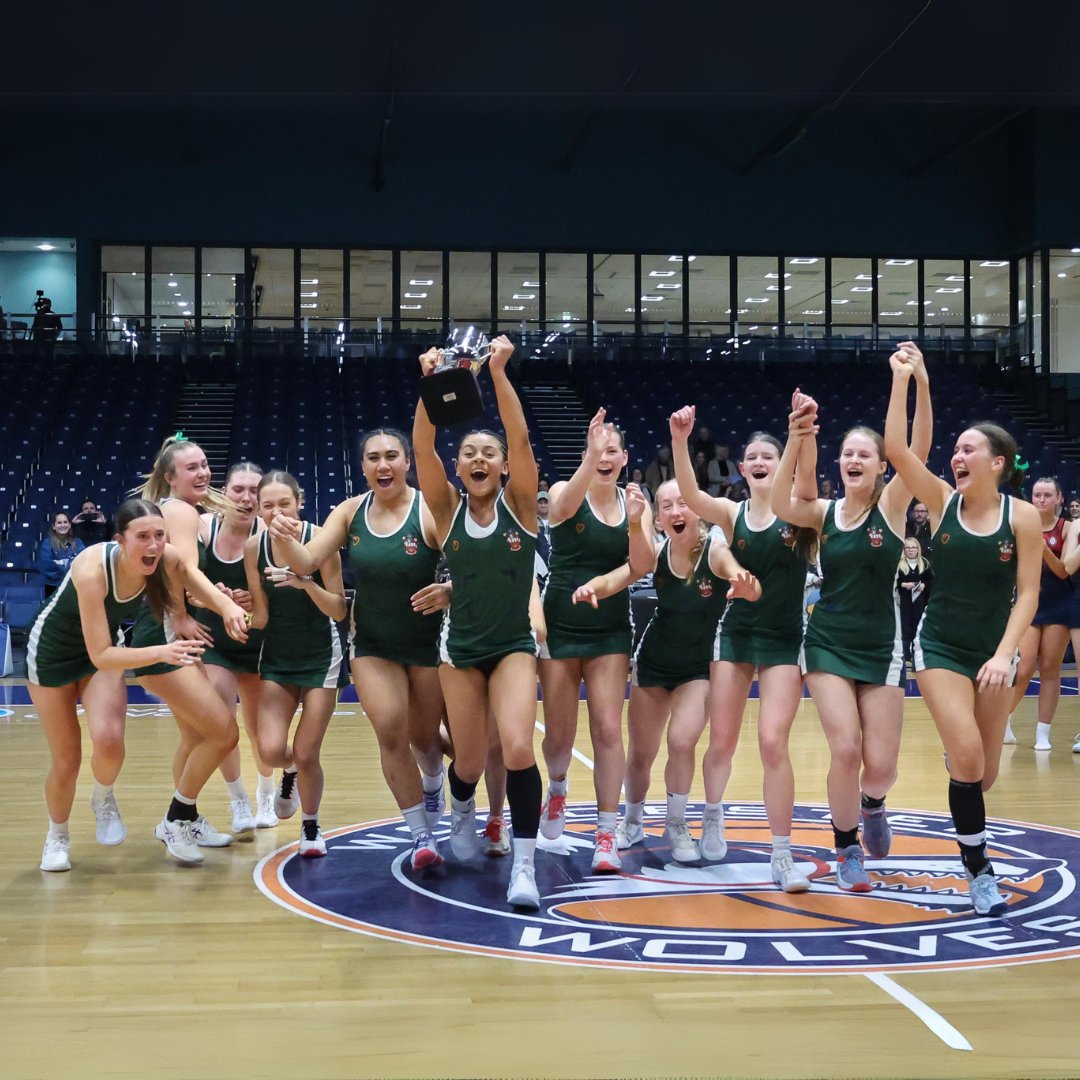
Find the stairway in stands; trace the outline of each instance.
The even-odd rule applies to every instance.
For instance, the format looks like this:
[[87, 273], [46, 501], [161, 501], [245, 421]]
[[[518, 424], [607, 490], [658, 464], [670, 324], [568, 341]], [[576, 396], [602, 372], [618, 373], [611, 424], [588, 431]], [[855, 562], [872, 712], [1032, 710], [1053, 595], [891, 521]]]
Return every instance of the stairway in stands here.
[[223, 486], [227, 468], [237, 390], [235, 383], [209, 382], [188, 382], [181, 390], [174, 415], [175, 430], [183, 431], [185, 436], [198, 444], [206, 454], [214, 486]]
[[1011, 391], [997, 390], [989, 394], [995, 403], [1024, 424], [1028, 431], [1039, 435], [1047, 446], [1056, 450], [1060, 459], [1067, 459], [1080, 468], [1080, 438], [1065, 434], [1060, 427], [1052, 422], [1047, 415]]
[[577, 393], [573, 388], [561, 383], [534, 381], [521, 386], [522, 393], [528, 403], [536, 427], [555, 466], [556, 474], [547, 478], [552, 481], [569, 479], [580, 463], [590, 417]]

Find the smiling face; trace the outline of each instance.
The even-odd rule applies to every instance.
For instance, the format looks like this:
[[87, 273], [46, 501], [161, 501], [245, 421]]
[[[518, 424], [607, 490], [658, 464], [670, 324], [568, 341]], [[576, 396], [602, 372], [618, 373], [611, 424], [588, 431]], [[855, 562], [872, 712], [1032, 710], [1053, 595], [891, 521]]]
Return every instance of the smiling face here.
[[388, 498], [400, 495], [406, 485], [406, 476], [410, 463], [400, 440], [388, 435], [381, 434], [368, 437], [362, 449], [362, 464], [365, 480], [369, 488], [376, 493], [376, 497]]
[[244, 522], [250, 521], [258, 505], [258, 485], [261, 478], [261, 474], [247, 470], [238, 469], [232, 472], [225, 487], [225, 495], [238, 507], [236, 514]]
[[976, 429], [968, 429], [959, 436], [950, 462], [954, 477], [956, 489], [961, 492], [969, 491], [972, 487], [992, 485], [996, 489], [1000, 482], [1005, 463], [1004, 457], [1000, 455], [993, 455], [989, 440], [986, 435]]
[[1040, 512], [1044, 519], [1049, 519], [1057, 516], [1063, 501], [1063, 497], [1056, 484], [1048, 480], [1037, 480], [1033, 487], [1031, 499], [1032, 503]]
[[917, 561], [920, 554], [920, 547], [916, 541], [912, 540], [906, 540], [904, 546], [904, 554], [905, 558], [912, 562]]
[[1069, 518], [1075, 520], [1080, 518], [1080, 500], [1073, 499], [1069, 502], [1068, 506]]
[[771, 486], [779, 461], [780, 454], [772, 443], [761, 440], [754, 440], [747, 445], [739, 470], [751, 490], [767, 491]]
[[628, 454], [623, 445], [621, 435], [617, 432], [612, 432], [608, 437], [601, 452], [592, 483], [601, 486], [613, 486], [617, 481], [628, 460]]
[[467, 435], [460, 445], [455, 464], [456, 473], [470, 496], [477, 498], [494, 498], [500, 490], [503, 476], [508, 473], [508, 462], [502, 447], [495, 435], [483, 432], [474, 432]]
[[59, 536], [65, 536], [71, 531], [71, 523], [67, 513], [58, 513], [53, 517], [52, 528]]
[[690, 509], [681, 495], [676, 481], [668, 481], [660, 485], [656, 496], [657, 520], [663, 532], [674, 540], [680, 536], [697, 542], [699, 517]]
[[159, 515], [149, 515], [132, 519], [117, 537], [123, 555], [128, 563], [136, 567], [138, 571], [147, 576], [153, 575], [165, 550], [166, 534], [164, 519]]
[[878, 480], [886, 470], [886, 463], [874, 438], [866, 432], [854, 431], [847, 435], [842, 445], [839, 460], [839, 464], [846, 495], [859, 495], [869, 498]]
[[295, 518], [299, 516], [300, 505], [295, 493], [289, 485], [278, 482], [265, 483], [259, 493], [258, 511], [259, 515], [268, 526], [275, 517], [283, 514], [289, 517]]
[[174, 451], [171, 469], [164, 474], [172, 495], [192, 505], [197, 505], [205, 496], [210, 484], [211, 473], [204, 453], [196, 444], [190, 444]]

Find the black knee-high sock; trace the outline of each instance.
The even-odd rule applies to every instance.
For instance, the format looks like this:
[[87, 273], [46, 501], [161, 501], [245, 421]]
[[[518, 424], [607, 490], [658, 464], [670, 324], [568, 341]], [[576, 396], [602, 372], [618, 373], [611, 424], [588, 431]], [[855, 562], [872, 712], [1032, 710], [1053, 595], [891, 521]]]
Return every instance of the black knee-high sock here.
[[861, 807], [866, 810], [879, 808], [885, 805], [885, 798], [875, 798], [863, 793], [861, 795]]
[[985, 806], [981, 780], [968, 782], [951, 779], [949, 787], [949, 803], [963, 864], [974, 877], [990, 864], [986, 856]]
[[538, 833], [543, 787], [538, 767], [534, 764], [524, 769], [518, 770], [507, 769], [507, 797], [511, 813], [514, 838], [525, 839], [535, 839]]
[[452, 798], [462, 802], [467, 802], [474, 797], [478, 781], [468, 783], [462, 780], [457, 776], [453, 762], [449, 765], [448, 774], [449, 785]]
[[837, 850], [858, 844], [858, 826], [849, 830], [840, 830], [836, 826], [834, 821], [832, 826], [834, 837], [834, 844]]

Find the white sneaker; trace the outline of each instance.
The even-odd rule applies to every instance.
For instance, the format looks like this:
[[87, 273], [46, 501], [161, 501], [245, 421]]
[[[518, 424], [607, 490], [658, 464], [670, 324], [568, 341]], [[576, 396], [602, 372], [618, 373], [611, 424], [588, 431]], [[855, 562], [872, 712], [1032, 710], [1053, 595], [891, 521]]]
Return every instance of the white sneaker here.
[[445, 812], [445, 768], [440, 771], [440, 783], [438, 789], [432, 793], [423, 789], [423, 804], [430, 828], [434, 828], [439, 822]]
[[483, 831], [487, 841], [486, 854], [490, 857], [503, 857], [511, 852], [511, 842], [508, 828], [503, 816], [496, 816], [488, 819]]
[[511, 871], [510, 883], [507, 894], [507, 902], [512, 906], [537, 910], [539, 906], [539, 896], [535, 880], [535, 870], [532, 862], [523, 860], [514, 864]]
[[540, 834], [549, 840], [556, 840], [561, 836], [565, 825], [565, 812], [566, 794], [552, 794], [549, 790], [541, 806], [541, 816], [539, 828]]
[[233, 835], [218, 832], [214, 827], [202, 814], [189, 824], [191, 835], [198, 847], [217, 848], [231, 845], [233, 841]]
[[1015, 745], [1017, 741], [1016, 737], [1011, 727], [1011, 722], [1006, 727], [1003, 738], [1003, 745]]
[[790, 855], [774, 855], [771, 860], [771, 873], [773, 881], [786, 893], [801, 893], [809, 890], [810, 886], [809, 879], [800, 871], [796, 868]]
[[720, 861], [724, 859], [728, 850], [728, 845], [724, 833], [724, 822], [722, 818], [704, 817], [702, 823], [702, 836], [700, 844], [701, 855], [706, 861]]
[[597, 830], [596, 834], [594, 851], [591, 864], [592, 873], [618, 873], [621, 868], [621, 861], [616, 844], [615, 833]]
[[282, 777], [274, 803], [275, 814], [279, 819], [284, 820], [292, 817], [299, 808], [300, 802], [297, 784], [297, 774], [293, 772], [283, 772]]
[[316, 858], [325, 856], [327, 852], [326, 844], [321, 832], [321, 828], [316, 824], [313, 837], [309, 837], [306, 830], [302, 829], [301, 837], [299, 845], [299, 854], [306, 858]]
[[439, 851], [437, 842], [431, 833], [421, 833], [414, 838], [411, 859], [411, 868], [415, 871], [439, 865], [444, 862], [444, 858]]
[[1039, 751], [1051, 751], [1052, 746], [1048, 739], [1044, 739], [1038, 740], [1034, 743], [1034, 750]]
[[69, 836], [53, 835], [47, 835], [43, 849], [40, 867], [41, 871], [54, 872], [70, 871], [71, 867], [69, 856], [70, 848], [70, 840]]
[[90, 801], [96, 820], [96, 838], [98, 843], [105, 846], [113, 846], [121, 844], [128, 833], [121, 819], [117, 806], [114, 795], [110, 793], [99, 799], [92, 797]]
[[256, 828], [261, 829], [275, 828], [280, 823], [274, 808], [275, 802], [275, 794], [273, 790], [257, 794], [255, 820]]
[[476, 831], [475, 801], [470, 799], [468, 810], [463, 812], [452, 810], [450, 839], [451, 849], [456, 858], [462, 861], [467, 861], [476, 857], [479, 852], [479, 842]]
[[636, 844], [641, 843], [645, 840], [645, 835], [642, 822], [631, 819], [623, 818], [618, 823], [615, 830], [616, 844], [618, 850], [626, 850]]
[[230, 800], [230, 808], [232, 819], [231, 827], [233, 835], [246, 839], [251, 839], [256, 827], [256, 819], [249, 799], [245, 797]]
[[1075, 753], [1080, 754], [1080, 734], [1078, 734], [1072, 748], [1072, 752]]
[[675, 862], [682, 864], [691, 863], [700, 861], [701, 855], [697, 844], [693, 839], [685, 821], [670, 822], [665, 828], [664, 837], [666, 842], [670, 845], [672, 857]]
[[193, 821], [170, 821], [164, 818], [155, 828], [155, 836], [164, 843], [169, 854], [182, 864], [195, 865], [204, 862], [204, 857], [192, 833]]

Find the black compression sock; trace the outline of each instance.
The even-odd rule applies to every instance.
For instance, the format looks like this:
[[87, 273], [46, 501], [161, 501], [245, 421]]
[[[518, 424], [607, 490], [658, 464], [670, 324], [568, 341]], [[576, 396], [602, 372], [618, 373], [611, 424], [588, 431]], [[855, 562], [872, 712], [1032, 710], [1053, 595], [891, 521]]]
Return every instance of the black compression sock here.
[[543, 785], [538, 767], [534, 764], [522, 770], [507, 770], [507, 798], [510, 807], [514, 837], [521, 839], [535, 839], [538, 831], [543, 790]]
[[195, 821], [198, 815], [195, 803], [190, 804], [182, 802], [174, 797], [171, 802], [166, 818], [170, 821]]
[[467, 783], [459, 778], [455, 770], [455, 765], [452, 761], [448, 770], [448, 776], [449, 786], [452, 798], [461, 803], [467, 802], [474, 797], [478, 781]]
[[858, 826], [849, 830], [839, 830], [833, 823], [834, 844], [837, 850], [841, 850], [847, 847], [858, 844]]
[[861, 796], [861, 805], [862, 809], [875, 809], [884, 806], [885, 802], [885, 798], [877, 798], [871, 797], [863, 793]]

